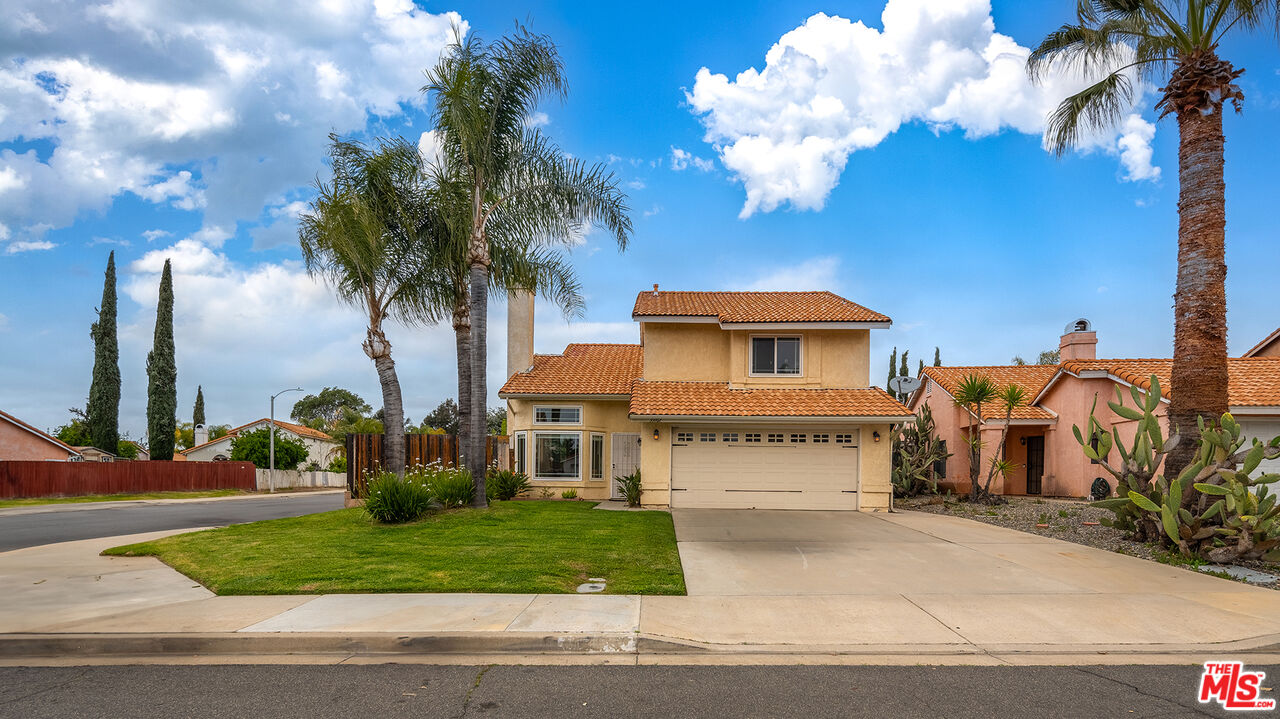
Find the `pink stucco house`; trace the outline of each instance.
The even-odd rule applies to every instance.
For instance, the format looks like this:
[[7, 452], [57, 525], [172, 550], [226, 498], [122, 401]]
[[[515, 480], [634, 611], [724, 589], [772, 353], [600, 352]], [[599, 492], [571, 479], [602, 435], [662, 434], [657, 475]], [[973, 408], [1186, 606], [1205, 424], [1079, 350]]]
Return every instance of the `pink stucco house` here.
[[[1017, 466], [1008, 477], [997, 476], [992, 483], [992, 492], [1009, 495], [1087, 496], [1094, 478], [1101, 476], [1114, 486], [1114, 480], [1084, 455], [1072, 432], [1073, 425], [1086, 428], [1091, 407], [1097, 398], [1096, 416], [1106, 429], [1119, 428], [1122, 437], [1132, 438], [1134, 422], [1115, 415], [1106, 404], [1115, 398], [1117, 386], [1125, 392], [1125, 404], [1132, 406], [1127, 387], [1149, 388], [1151, 374], [1158, 377], [1165, 398], [1157, 412], [1165, 428], [1168, 401], [1177, 388], [1170, 385], [1172, 359], [1097, 359], [1096, 354], [1097, 336], [1085, 319], [1070, 324], [1060, 342], [1060, 365], [926, 367], [922, 373], [923, 383], [907, 403], [914, 413], [925, 403], [932, 410], [939, 434], [953, 454], [939, 469], [943, 477], [942, 486], [960, 494], [969, 490], [969, 456], [965, 439], [976, 425], [984, 443], [981, 459], [984, 481], [991, 457], [996, 453], [1005, 415], [998, 405], [984, 406], [980, 425], [972, 413], [955, 405], [952, 393], [967, 374], [986, 375], [998, 385], [1019, 384], [1032, 400], [1013, 413], [1006, 442], [1007, 457]], [[1280, 434], [1280, 341], [1280, 329], [1245, 357], [1229, 359], [1228, 404], [1247, 436], [1268, 440]], [[1268, 462], [1259, 471], [1280, 472], [1280, 460]]]
[[65, 444], [56, 438], [0, 410], [0, 461], [15, 461], [19, 460], [34, 461], [66, 461], [81, 458], [81, 454], [75, 449]]

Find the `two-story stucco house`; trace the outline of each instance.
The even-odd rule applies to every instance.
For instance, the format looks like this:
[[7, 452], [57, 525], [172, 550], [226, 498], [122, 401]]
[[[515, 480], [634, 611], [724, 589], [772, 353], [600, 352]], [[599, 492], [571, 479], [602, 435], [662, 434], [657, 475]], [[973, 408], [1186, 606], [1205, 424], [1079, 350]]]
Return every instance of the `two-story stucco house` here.
[[890, 508], [891, 426], [910, 418], [909, 410], [869, 381], [870, 330], [889, 327], [891, 318], [828, 292], [681, 292], [657, 290], [639, 293], [631, 316], [639, 324], [640, 344], [570, 344], [561, 355], [533, 355], [533, 299], [527, 294], [512, 294], [508, 316], [508, 379], [498, 395], [508, 402], [508, 425], [518, 469], [527, 473], [536, 487], [574, 488], [583, 499], [617, 498], [615, 478], [641, 469], [644, 505], [677, 507], [881, 510]]

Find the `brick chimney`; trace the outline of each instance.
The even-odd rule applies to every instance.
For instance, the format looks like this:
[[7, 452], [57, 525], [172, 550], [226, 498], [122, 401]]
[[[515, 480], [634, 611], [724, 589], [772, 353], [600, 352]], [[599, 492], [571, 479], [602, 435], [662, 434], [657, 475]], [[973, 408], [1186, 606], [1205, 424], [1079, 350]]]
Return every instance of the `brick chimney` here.
[[1090, 323], [1087, 319], [1081, 318], [1068, 324], [1060, 340], [1059, 352], [1061, 361], [1096, 359], [1097, 336]]
[[534, 319], [534, 295], [526, 290], [517, 289], [508, 292], [507, 339], [507, 378], [517, 373], [526, 371], [531, 368], [533, 363]]

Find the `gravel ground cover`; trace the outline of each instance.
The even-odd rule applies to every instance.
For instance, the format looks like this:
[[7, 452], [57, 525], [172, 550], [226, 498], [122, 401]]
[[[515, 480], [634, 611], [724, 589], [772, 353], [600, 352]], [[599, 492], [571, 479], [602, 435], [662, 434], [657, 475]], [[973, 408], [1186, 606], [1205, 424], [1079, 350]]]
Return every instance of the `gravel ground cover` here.
[[[895, 509], [920, 511], [955, 516], [1129, 555], [1153, 561], [1161, 561], [1193, 571], [1198, 571], [1195, 566], [1179, 563], [1176, 552], [1170, 553], [1153, 544], [1145, 544], [1126, 539], [1123, 532], [1101, 524], [1102, 519], [1115, 517], [1109, 510], [1093, 507], [1084, 500], [1024, 497], [1009, 497], [1008, 504], [993, 506], [973, 504], [938, 495], [893, 500]], [[1280, 564], [1250, 560], [1239, 565], [1280, 576]], [[1280, 590], [1280, 581], [1266, 585], [1255, 585]]]

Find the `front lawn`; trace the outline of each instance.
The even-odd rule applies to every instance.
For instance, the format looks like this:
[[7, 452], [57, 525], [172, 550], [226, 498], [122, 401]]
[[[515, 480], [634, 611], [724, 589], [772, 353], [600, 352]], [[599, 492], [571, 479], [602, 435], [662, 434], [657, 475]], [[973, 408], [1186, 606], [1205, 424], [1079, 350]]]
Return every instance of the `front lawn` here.
[[221, 595], [404, 592], [570, 593], [589, 578], [604, 577], [610, 594], [685, 594], [685, 588], [671, 517], [667, 512], [619, 512], [594, 510], [588, 502], [502, 501], [484, 510], [459, 509], [435, 514], [419, 522], [402, 525], [376, 525], [360, 508], [204, 530], [106, 550], [105, 555], [155, 556]]

